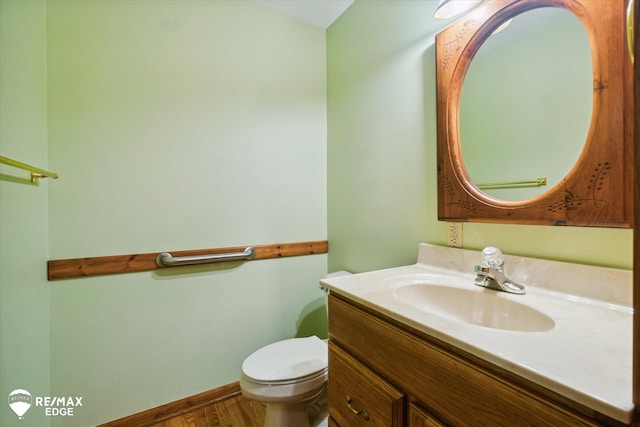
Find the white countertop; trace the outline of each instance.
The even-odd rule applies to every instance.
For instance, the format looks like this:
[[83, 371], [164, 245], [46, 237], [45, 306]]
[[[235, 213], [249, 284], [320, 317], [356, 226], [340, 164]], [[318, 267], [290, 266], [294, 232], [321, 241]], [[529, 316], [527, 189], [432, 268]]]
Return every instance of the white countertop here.
[[496, 329], [475, 325], [420, 309], [397, 298], [393, 292], [400, 286], [416, 283], [440, 284], [481, 292], [495, 292], [473, 285], [473, 267], [481, 261], [481, 252], [420, 244], [418, 264], [346, 276], [325, 279], [320, 282], [331, 291], [348, 297], [407, 325], [428, 334], [550, 389], [560, 394], [621, 422], [630, 423], [634, 407], [632, 400], [632, 271], [517, 257], [505, 256], [505, 272], [508, 277], [526, 286], [526, 295], [517, 295], [497, 291], [495, 297], [509, 299], [542, 312], [554, 320], [555, 325], [551, 330], [528, 332]]

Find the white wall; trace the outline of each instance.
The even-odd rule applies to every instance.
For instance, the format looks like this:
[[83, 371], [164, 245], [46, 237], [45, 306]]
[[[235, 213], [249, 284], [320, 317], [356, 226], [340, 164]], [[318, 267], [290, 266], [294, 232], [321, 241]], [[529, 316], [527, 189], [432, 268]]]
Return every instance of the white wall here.
[[[260, 7], [252, 2], [179, 0], [97, 2], [64, 0], [48, 2], [49, 151], [51, 167], [60, 171], [61, 179], [50, 188], [50, 246], [53, 259], [326, 239], [326, 92], [324, 31]], [[252, 350], [275, 340], [315, 331], [323, 333], [323, 297], [317, 282], [326, 271], [326, 254], [293, 258], [257, 261], [241, 265], [200, 267], [59, 281], [51, 283], [51, 385], [53, 395], [84, 395], [84, 406], [71, 419], [55, 421], [54, 425], [89, 425], [117, 418], [239, 380], [241, 362]]]
[[[43, 179], [37, 186], [29, 184], [29, 172], [2, 165], [0, 171], [0, 394], [3, 402], [0, 408], [0, 426], [39, 427], [49, 425], [48, 419], [31, 408], [20, 421], [7, 404], [8, 395], [16, 389], [25, 389], [33, 396], [47, 395], [49, 391], [49, 290], [46, 278], [46, 262], [48, 258], [47, 219], [47, 190], [50, 183]], [[46, 79], [46, 3], [42, 1], [26, 1], [0, 0], [0, 155], [47, 169], [47, 102]]]

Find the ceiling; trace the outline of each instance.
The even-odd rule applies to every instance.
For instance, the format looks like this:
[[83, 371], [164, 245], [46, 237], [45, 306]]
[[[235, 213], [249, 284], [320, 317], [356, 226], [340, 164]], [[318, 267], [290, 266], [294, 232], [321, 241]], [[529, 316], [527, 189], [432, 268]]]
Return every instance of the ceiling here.
[[323, 29], [327, 28], [352, 4], [354, 0], [253, 0], [254, 2], [271, 9], [284, 14], [304, 21]]

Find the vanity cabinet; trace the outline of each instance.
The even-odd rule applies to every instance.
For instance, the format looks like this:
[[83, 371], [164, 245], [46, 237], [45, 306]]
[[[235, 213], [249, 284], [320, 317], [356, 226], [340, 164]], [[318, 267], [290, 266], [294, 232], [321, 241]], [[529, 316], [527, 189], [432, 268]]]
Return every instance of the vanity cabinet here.
[[328, 388], [329, 410], [333, 424], [344, 427], [361, 426], [405, 426], [416, 427], [465, 426], [601, 426], [618, 426], [622, 424], [543, 387], [452, 346], [338, 294], [332, 292], [329, 297], [329, 379]]

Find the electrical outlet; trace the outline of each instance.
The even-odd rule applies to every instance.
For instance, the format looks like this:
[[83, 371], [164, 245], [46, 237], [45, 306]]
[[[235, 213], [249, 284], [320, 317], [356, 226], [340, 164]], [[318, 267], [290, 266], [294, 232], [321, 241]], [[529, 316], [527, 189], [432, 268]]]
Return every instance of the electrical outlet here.
[[463, 224], [458, 222], [447, 222], [447, 233], [448, 239], [447, 244], [451, 247], [462, 248], [462, 228]]

